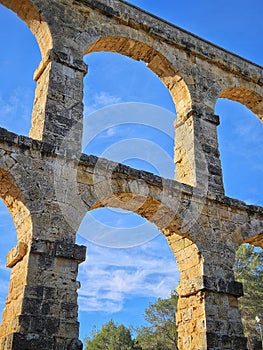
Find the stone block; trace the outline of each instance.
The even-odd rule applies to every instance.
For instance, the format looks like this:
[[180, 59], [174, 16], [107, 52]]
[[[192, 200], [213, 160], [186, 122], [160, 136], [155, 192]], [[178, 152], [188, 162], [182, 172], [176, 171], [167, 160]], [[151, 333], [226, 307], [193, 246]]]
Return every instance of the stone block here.
[[6, 261], [6, 266], [10, 268], [14, 267], [19, 261], [21, 261], [26, 254], [27, 252], [27, 244], [23, 242], [18, 242], [18, 244], [8, 253]]
[[73, 259], [80, 263], [86, 260], [86, 247], [84, 246], [80, 246], [76, 244], [72, 244], [71, 242], [65, 241], [60, 241], [55, 243], [55, 256], [58, 257]]

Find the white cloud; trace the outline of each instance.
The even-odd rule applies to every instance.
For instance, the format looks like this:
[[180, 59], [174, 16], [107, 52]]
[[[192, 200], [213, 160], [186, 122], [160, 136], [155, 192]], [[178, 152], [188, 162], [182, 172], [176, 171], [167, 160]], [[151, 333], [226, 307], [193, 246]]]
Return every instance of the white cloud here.
[[98, 209], [94, 212], [88, 212], [82, 222], [79, 228], [78, 233], [81, 237], [91, 242], [104, 247], [117, 248], [129, 248], [141, 245], [151, 240], [160, 234], [156, 226], [130, 212], [125, 211], [117, 212], [113, 208], [102, 209]]
[[179, 278], [179, 274], [176, 263], [168, 246], [163, 237], [159, 236], [158, 238], [139, 247], [128, 249], [114, 249], [104, 248], [88, 243], [87, 261], [80, 266], [79, 278], [81, 282], [81, 288], [79, 291], [79, 303], [81, 311], [106, 311], [112, 313], [122, 311], [125, 301], [131, 298], [148, 297], [168, 297], [178, 283]]
[[0, 260], [0, 271], [3, 270], [1, 271], [6, 271], [6, 267]]
[[85, 102], [85, 108], [84, 115], [87, 115], [92, 113], [104, 107], [116, 104], [123, 102], [122, 101], [121, 97], [117, 96], [113, 96], [113, 95], [107, 92], [103, 91], [97, 93], [91, 94], [91, 99]]
[[128, 162], [130, 166], [150, 171], [167, 178], [173, 178], [175, 166], [173, 161], [174, 129], [173, 122], [174, 124], [175, 114], [158, 106], [142, 103], [119, 103], [99, 109], [85, 117], [84, 121], [83, 144], [83, 149], [85, 153], [92, 154], [119, 162]]
[[106, 133], [108, 138], [109, 137], [110, 137], [115, 135], [117, 130], [116, 129], [118, 128], [111, 127], [113, 128], [109, 128]]
[[103, 132], [116, 127], [127, 125], [137, 125], [146, 126], [158, 130], [166, 135], [170, 138], [174, 139], [174, 128], [173, 124], [175, 119], [175, 114], [165, 109], [158, 106], [145, 103], [122, 103], [118, 97], [109, 96], [108, 101], [111, 101], [107, 105], [91, 103], [89, 108], [95, 109], [87, 115], [85, 112], [84, 127], [84, 145], [85, 145]]
[[6, 96], [0, 95], [0, 111], [1, 127], [7, 128], [9, 130], [21, 134], [27, 135], [29, 132], [31, 121], [31, 117], [33, 102], [34, 95], [33, 90], [26, 88], [18, 87], [12, 91]]

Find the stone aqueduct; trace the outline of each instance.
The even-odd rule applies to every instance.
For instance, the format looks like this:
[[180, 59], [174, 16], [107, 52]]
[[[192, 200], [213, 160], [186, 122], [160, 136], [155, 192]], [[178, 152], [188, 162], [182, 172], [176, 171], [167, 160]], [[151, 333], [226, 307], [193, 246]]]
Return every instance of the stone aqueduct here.
[[[17, 246], [7, 255], [7, 266], [12, 269], [9, 289], [0, 329], [0, 350], [80, 350], [83, 346], [78, 339], [79, 329], [77, 309], [77, 280], [78, 264], [85, 259], [85, 247], [75, 245], [75, 235], [82, 220], [88, 210], [106, 206], [123, 208], [137, 213], [156, 225], [165, 236], [176, 258], [180, 272], [179, 301], [177, 319], [179, 336], [178, 345], [180, 350], [193, 349], [247, 349], [238, 308], [238, 299], [242, 294], [242, 286], [235, 281], [232, 268], [238, 246], [244, 242], [263, 247], [263, 209], [225, 196], [217, 140], [218, 116], [214, 114], [214, 106], [218, 96], [240, 102], [253, 111], [258, 118], [263, 119], [263, 72], [262, 68], [120, 0], [0, 0], [1, 4], [12, 10], [26, 23], [37, 39], [42, 55], [42, 60], [34, 76], [37, 84], [32, 116], [32, 126], [29, 137], [19, 136], [4, 129], [0, 129], [0, 195], [11, 213], [17, 232]], [[94, 51], [108, 51], [120, 53], [136, 60], [143, 60], [165, 85], [173, 98], [177, 110], [175, 150], [176, 180], [169, 180], [113, 162], [81, 154], [83, 78], [88, 71], [82, 56]]]

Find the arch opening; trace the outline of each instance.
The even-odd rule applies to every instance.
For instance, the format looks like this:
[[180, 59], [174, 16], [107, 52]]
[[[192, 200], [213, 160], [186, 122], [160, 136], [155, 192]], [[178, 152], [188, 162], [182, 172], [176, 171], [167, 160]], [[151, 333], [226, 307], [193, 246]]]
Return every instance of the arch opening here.
[[236, 87], [230, 87], [224, 90], [219, 96], [219, 98], [224, 98], [241, 103], [254, 113], [263, 123], [263, 97], [256, 92], [242, 87], [238, 87], [234, 86]]
[[222, 165], [223, 175], [226, 195], [230, 197], [237, 198], [244, 201], [249, 204], [263, 205], [262, 199], [263, 183], [262, 179], [263, 173], [263, 150], [262, 146], [263, 126], [260, 120], [248, 109], [240, 103], [224, 99], [218, 99], [216, 106], [216, 112], [220, 117], [220, 125], [218, 129], [219, 147]]
[[94, 53], [87, 56], [87, 62], [89, 66], [89, 73], [86, 79], [87, 92], [85, 96], [86, 116], [84, 120], [84, 126], [83, 149], [85, 153], [92, 154], [123, 163], [136, 168], [152, 172], [163, 177], [173, 178], [174, 172], [173, 152], [174, 146], [174, 124], [175, 115], [172, 111], [173, 103], [169, 92], [155, 75], [146, 68], [144, 63], [138, 62], [115, 53]]
[[89, 54], [93, 52], [115, 52], [133, 59], [137, 61], [143, 61], [152, 72], [155, 73], [168, 89], [175, 105], [176, 110], [178, 117], [186, 115], [191, 109], [192, 105], [190, 93], [186, 83], [178, 71], [165, 56], [152, 47], [140, 41], [125, 37], [117, 36], [119, 37], [110, 36], [106, 37], [101, 37], [91, 44], [89, 46], [85, 52], [85, 54]]
[[[137, 168], [152, 172], [163, 177], [174, 178], [175, 167], [174, 162], [174, 121], [176, 117], [174, 110], [175, 105], [178, 118], [184, 117], [191, 108], [191, 100], [189, 91], [184, 81], [169, 61], [156, 50], [141, 42], [123, 37], [105, 37], [99, 39], [89, 46], [85, 53], [89, 69], [89, 73], [86, 78], [87, 93], [85, 95], [86, 114], [90, 113], [84, 124], [84, 149], [86, 153], [93, 154], [124, 163]], [[97, 147], [101, 147], [105, 143], [103, 150], [98, 152], [94, 146], [97, 140]], [[111, 144], [107, 143], [106, 136], [112, 138]], [[128, 154], [122, 154], [124, 149], [129, 150]], [[95, 127], [100, 121], [100, 128]], [[93, 130], [93, 135], [90, 135], [90, 130]], [[134, 158], [138, 159], [134, 163]], [[163, 167], [160, 172], [159, 167]]]
[[87, 246], [88, 250], [86, 262], [80, 265], [79, 278], [81, 285], [79, 292], [79, 314], [81, 339], [88, 335], [95, 324], [99, 328], [111, 319], [118, 323], [123, 324], [128, 328], [131, 324], [135, 327], [144, 325], [143, 313], [149, 302], [155, 302], [158, 297], [169, 298], [171, 292], [175, 289], [179, 279], [179, 272], [172, 252], [165, 238], [158, 229], [138, 215], [126, 210], [107, 207], [91, 210], [83, 220], [79, 230], [77, 238], [78, 242]]
[[[119, 190], [106, 197], [105, 196], [98, 201], [94, 199], [94, 204], [88, 209], [97, 213], [97, 215], [93, 215], [91, 222], [87, 221], [84, 228], [80, 226], [79, 235], [78, 234], [79, 243], [87, 245], [88, 249], [87, 260], [80, 268], [80, 279], [84, 272], [84, 269], [87, 275], [91, 269], [95, 271], [91, 275], [90, 283], [86, 283], [86, 288], [90, 288], [89, 292], [80, 289], [78, 297], [85, 299], [85, 295], [94, 296], [98, 294], [92, 294], [92, 283], [100, 278], [100, 271], [96, 270], [96, 264], [94, 268], [89, 265], [93, 262], [89, 258], [89, 250], [95, 249], [105, 251], [101, 255], [97, 262], [98, 264], [102, 264], [103, 257], [110, 251], [115, 260], [117, 266], [121, 262], [120, 255], [123, 251], [128, 260], [129, 255], [129, 251], [140, 251], [150, 255], [153, 262], [154, 258], [151, 249], [151, 245], [155, 246], [157, 243], [157, 254], [161, 254], [162, 259], [170, 256], [174, 264], [174, 257], [176, 258], [181, 276], [180, 285], [178, 292], [182, 292], [183, 296], [178, 302], [179, 321], [178, 330], [180, 327], [181, 337], [185, 327], [181, 316], [188, 302], [192, 302], [192, 299], [185, 300], [184, 295], [189, 295], [189, 277], [194, 279], [202, 274], [202, 260], [199, 255], [197, 246], [193, 243], [192, 239], [187, 232], [180, 233], [180, 228], [183, 224], [182, 221], [175, 212], [150, 196], [124, 192]], [[127, 218], [131, 212], [137, 214], [148, 221], [146, 222], [137, 216], [135, 224], [140, 230], [135, 231], [131, 240], [133, 229], [129, 221], [122, 220], [118, 220], [118, 215], [120, 214]], [[199, 322], [201, 311], [196, 309], [194, 313], [195, 322]], [[173, 284], [173, 290], [176, 286], [176, 281], [173, 270], [170, 277]], [[141, 315], [149, 300], [145, 298], [145, 302], [142, 306], [140, 300], [137, 305], [141, 305]], [[108, 293], [108, 290], [105, 291], [102, 276], [100, 294]], [[94, 216], [97, 221], [101, 219], [100, 225], [96, 227], [94, 223]], [[80, 311], [80, 320], [84, 323], [85, 315]], [[147, 229], [153, 230], [153, 226], [156, 232], [148, 234]], [[103, 310], [107, 316], [113, 318], [114, 315], [108, 316], [106, 306]], [[124, 310], [115, 313], [118, 317], [120, 312], [127, 311], [123, 303]], [[158, 289], [162, 284], [160, 280], [155, 288]], [[160, 243], [166, 246], [165, 250], [159, 247]], [[131, 260], [140, 261], [139, 256]], [[144, 290], [145, 283], [139, 286]], [[203, 304], [198, 304], [198, 307], [203, 308]], [[114, 234], [114, 229], [120, 232]], [[122, 286], [127, 286], [124, 280]], [[112, 280], [112, 273], [108, 276]], [[101, 247], [105, 238], [104, 247]], [[166, 268], [170, 265], [165, 262]], [[114, 214], [110, 219], [109, 214]], [[79, 303], [85, 303], [83, 299]], [[143, 237], [147, 232], [146, 239]], [[82, 327], [81, 333], [85, 332]], [[96, 242], [96, 235], [99, 239]], [[120, 241], [125, 244], [120, 245]], [[109, 309], [113, 304], [109, 304]], [[92, 320], [92, 315], [88, 317]], [[120, 322], [122, 319], [116, 319]], [[112, 184], [114, 188], [114, 180]], [[128, 274], [132, 271], [128, 270]], [[84, 308], [83, 304], [80, 308]]]
[[40, 54], [38, 45], [34, 37], [28, 28], [12, 11], [7, 8], [8, 4], [2, 1], [0, 7], [0, 17], [1, 23], [6, 29], [0, 33], [0, 39], [1, 45], [5, 48], [2, 52], [0, 62], [0, 72], [2, 89], [0, 89], [0, 126], [18, 134], [28, 135], [31, 125], [31, 116], [34, 98], [35, 87], [35, 83], [32, 78], [35, 69], [39, 63], [40, 59]]
[[0, 4], [13, 11], [21, 20], [25, 22], [27, 26], [31, 31], [36, 38], [43, 58], [45, 57], [47, 52], [52, 48], [52, 39], [50, 31], [47, 23], [41, 14], [40, 10], [36, 8], [30, 0], [22, 0], [18, 2], [14, 1], [5, 0], [1, 0]]

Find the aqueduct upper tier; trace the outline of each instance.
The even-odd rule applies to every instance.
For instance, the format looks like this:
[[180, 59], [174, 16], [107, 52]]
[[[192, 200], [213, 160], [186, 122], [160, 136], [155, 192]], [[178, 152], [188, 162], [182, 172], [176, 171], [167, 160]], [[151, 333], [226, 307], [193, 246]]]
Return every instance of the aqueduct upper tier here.
[[[0, 0], [1, 4], [11, 9], [25, 22], [37, 39], [43, 57], [34, 76], [37, 84], [32, 116], [32, 126], [29, 137], [19, 136], [0, 128], [0, 194], [11, 214], [17, 230], [17, 246], [7, 255], [7, 266], [12, 269], [9, 290], [0, 331], [0, 345], [2, 350], [80, 350], [77, 298], [77, 280], [78, 264], [85, 260], [85, 247], [74, 244], [76, 233], [86, 211], [105, 206], [116, 207], [133, 211], [155, 224], [165, 236], [177, 260], [180, 272], [179, 301], [177, 317], [178, 331], [178, 346], [180, 350], [247, 349], [236, 299], [242, 295], [242, 286], [234, 279], [233, 268], [237, 247], [245, 241], [263, 248], [263, 209], [225, 196], [217, 137], [218, 116], [214, 114], [214, 106], [219, 97], [231, 99], [242, 103], [254, 112], [261, 121], [263, 117], [263, 68], [120, 0]], [[103, 159], [81, 154], [81, 145], [83, 114], [83, 79], [88, 70], [82, 56], [97, 51], [116, 52], [144, 62], [161, 80], [170, 92], [177, 112], [175, 150], [176, 180], [168, 180]]]

